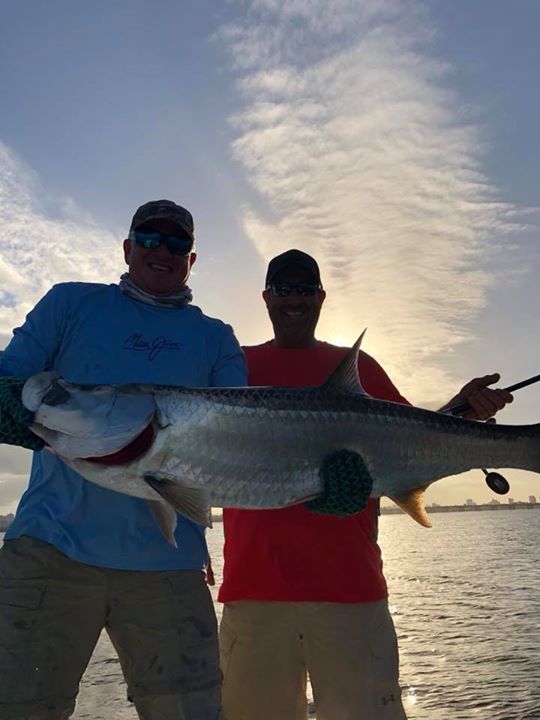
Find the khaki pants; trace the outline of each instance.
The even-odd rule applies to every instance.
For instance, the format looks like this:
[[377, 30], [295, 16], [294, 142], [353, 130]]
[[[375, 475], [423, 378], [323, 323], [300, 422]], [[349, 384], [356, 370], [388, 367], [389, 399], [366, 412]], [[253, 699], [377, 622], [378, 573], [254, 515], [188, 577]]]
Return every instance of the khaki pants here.
[[106, 629], [119, 657], [128, 688], [140, 718], [144, 720], [217, 720], [220, 716], [220, 676], [218, 658], [216, 620], [210, 596], [201, 572], [189, 571], [139, 572], [99, 568], [72, 561], [50, 545], [28, 537], [6, 541], [0, 552], [0, 720], [66, 720], [73, 713], [80, 679], [86, 668], [102, 629]]
[[304, 720], [308, 717], [306, 694], [307, 672], [312, 685], [318, 720], [405, 720], [398, 678], [398, 656], [396, 636], [386, 601], [358, 604], [295, 602], [263, 602], [242, 601], [225, 604], [220, 630], [221, 664], [223, 675], [222, 700], [225, 720]]

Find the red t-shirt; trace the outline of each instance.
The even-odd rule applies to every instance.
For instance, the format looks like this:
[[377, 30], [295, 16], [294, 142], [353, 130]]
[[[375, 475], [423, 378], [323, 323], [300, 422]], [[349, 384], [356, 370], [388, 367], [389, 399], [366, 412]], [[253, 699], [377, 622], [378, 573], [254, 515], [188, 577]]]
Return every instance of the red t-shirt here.
[[[261, 510], [224, 509], [223, 517], [225, 539], [224, 554], [224, 576], [218, 599], [223, 602], [239, 600], [361, 602], [381, 600], [387, 597], [387, 586], [382, 570], [381, 553], [377, 543], [378, 503], [371, 499], [363, 512], [344, 518], [310, 512], [303, 504], [283, 509]], [[315, 386], [323, 383], [347, 353], [348, 349], [320, 342], [308, 348], [296, 349], [277, 348], [270, 341], [262, 345], [244, 348], [248, 364], [250, 385], [289, 387]], [[364, 389], [371, 395], [380, 399], [406, 403], [380, 365], [366, 353], [360, 352], [358, 370]]]

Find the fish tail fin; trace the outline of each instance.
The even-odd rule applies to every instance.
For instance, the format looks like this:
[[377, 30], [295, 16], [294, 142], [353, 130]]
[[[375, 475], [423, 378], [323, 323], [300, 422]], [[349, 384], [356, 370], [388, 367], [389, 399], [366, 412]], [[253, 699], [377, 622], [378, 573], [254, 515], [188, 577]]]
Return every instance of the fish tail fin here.
[[404, 495], [399, 497], [391, 497], [390, 499], [413, 519], [424, 527], [431, 528], [432, 524], [427, 513], [425, 508], [424, 497], [428, 485], [424, 485], [413, 489]]

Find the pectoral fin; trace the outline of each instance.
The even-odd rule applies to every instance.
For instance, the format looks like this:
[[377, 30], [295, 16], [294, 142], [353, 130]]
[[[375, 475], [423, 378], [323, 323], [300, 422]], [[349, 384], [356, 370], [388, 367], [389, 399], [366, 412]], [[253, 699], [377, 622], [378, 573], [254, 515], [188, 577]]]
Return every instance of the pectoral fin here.
[[175, 547], [178, 547], [174, 533], [177, 525], [177, 516], [176, 512], [169, 503], [158, 500], [147, 500], [146, 503], [149, 510], [160, 530], [169, 543]]
[[424, 503], [424, 495], [428, 485], [413, 489], [399, 498], [393, 497], [390, 498], [395, 504], [421, 525], [428, 528], [433, 526], [426, 511]]
[[176, 481], [172, 481], [164, 477], [155, 475], [145, 475], [144, 479], [175, 511], [196, 523], [205, 527], [211, 527], [211, 509], [208, 497], [206, 491], [200, 488], [194, 488]]

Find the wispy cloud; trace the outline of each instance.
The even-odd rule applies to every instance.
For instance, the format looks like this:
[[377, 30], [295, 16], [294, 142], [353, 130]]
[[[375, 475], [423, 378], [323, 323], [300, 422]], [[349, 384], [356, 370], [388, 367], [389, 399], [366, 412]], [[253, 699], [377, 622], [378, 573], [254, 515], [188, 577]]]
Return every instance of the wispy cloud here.
[[[369, 328], [368, 346], [400, 379], [400, 384], [418, 400], [423, 387], [431, 397], [433, 388], [453, 388], [455, 382], [438, 359], [451, 353], [471, 332], [471, 323], [485, 304], [487, 288], [496, 280], [495, 250], [500, 250], [511, 224], [512, 208], [500, 201], [496, 191], [482, 172], [483, 143], [471, 109], [464, 106], [451, 87], [451, 69], [435, 58], [429, 45], [435, 33], [419, 2], [340, 0], [330, 5], [322, 0], [255, 0], [243, 3], [245, 20], [225, 26], [219, 34], [228, 51], [244, 105], [232, 120], [237, 136], [232, 150], [267, 205], [267, 212], [247, 207], [244, 216], [244, 229], [265, 259], [287, 248], [297, 246], [318, 257], [329, 294], [319, 333], [329, 338], [339, 335], [350, 341], [366, 324]], [[490, 264], [483, 262], [489, 248]]]
[[[19, 474], [0, 473], [0, 515], [5, 515], [14, 511], [16, 504], [28, 485], [28, 470], [29, 462], [27, 461], [22, 467], [23, 472]], [[9, 460], [9, 455], [3, 452], [2, 456]]]
[[[32, 170], [6, 146], [0, 143], [0, 348], [5, 347], [11, 336], [12, 329], [23, 321], [25, 314], [54, 283], [77, 280], [107, 282], [113, 281], [118, 276], [118, 253], [110, 250], [119, 246], [119, 239], [106, 230], [98, 226], [68, 199], [51, 197]], [[2, 445], [2, 472], [0, 476], [0, 514], [10, 512], [28, 483], [29, 451]]]
[[13, 511], [14, 505], [18, 500], [28, 484], [28, 473], [31, 460], [31, 452], [21, 448], [3, 445], [0, 448], [1, 459], [0, 482], [0, 515]]
[[0, 143], [0, 348], [6, 344], [14, 326], [20, 322], [39, 297], [56, 282], [81, 280], [107, 282], [112, 281], [118, 276], [118, 254], [110, 250], [119, 247], [119, 239], [95, 223], [68, 198], [54, 198], [48, 193], [32, 170], [6, 146]]

